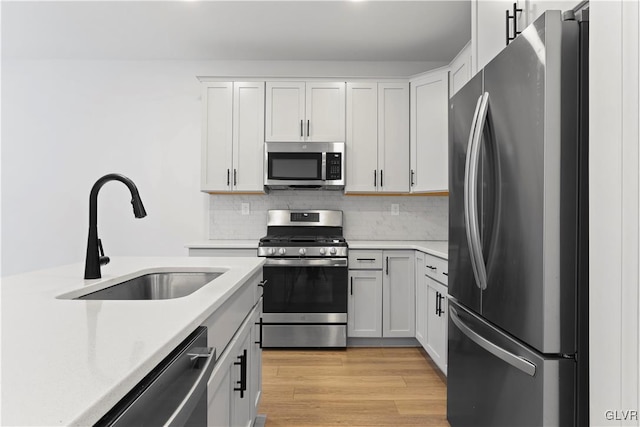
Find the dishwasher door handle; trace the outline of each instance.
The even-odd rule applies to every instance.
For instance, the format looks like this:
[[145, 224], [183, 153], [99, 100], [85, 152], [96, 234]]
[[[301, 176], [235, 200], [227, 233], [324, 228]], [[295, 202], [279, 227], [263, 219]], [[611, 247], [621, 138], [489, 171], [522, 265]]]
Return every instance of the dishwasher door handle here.
[[165, 423], [164, 427], [169, 427], [185, 426], [195, 407], [198, 403], [203, 393], [206, 393], [207, 387], [207, 382], [212, 372], [215, 365], [216, 355], [216, 350], [209, 347], [209, 354], [188, 354], [193, 358], [207, 357], [202, 371], [185, 397], [174, 412]]

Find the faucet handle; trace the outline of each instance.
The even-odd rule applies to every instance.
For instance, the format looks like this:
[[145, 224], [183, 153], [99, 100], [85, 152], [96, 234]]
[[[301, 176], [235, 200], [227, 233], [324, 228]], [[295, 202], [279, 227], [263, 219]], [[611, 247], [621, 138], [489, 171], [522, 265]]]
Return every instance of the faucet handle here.
[[105, 265], [109, 263], [110, 262], [110, 258], [109, 257], [104, 255], [104, 252], [102, 244], [101, 239], [98, 239], [99, 259], [99, 264], [101, 265]]

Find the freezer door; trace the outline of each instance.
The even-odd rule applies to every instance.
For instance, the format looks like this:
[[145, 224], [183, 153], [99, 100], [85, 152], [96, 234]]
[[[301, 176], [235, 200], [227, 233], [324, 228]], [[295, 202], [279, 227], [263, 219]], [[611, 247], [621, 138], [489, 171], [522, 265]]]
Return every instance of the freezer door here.
[[449, 258], [449, 272], [448, 287], [449, 293], [470, 308], [478, 312], [481, 308], [481, 291], [474, 278], [465, 223], [465, 210], [464, 197], [466, 160], [470, 136], [473, 127], [477, 103], [482, 93], [482, 71], [474, 77], [450, 100], [449, 111]]
[[452, 427], [479, 426], [495, 427], [544, 426], [574, 426], [574, 387], [575, 363], [574, 359], [547, 358], [511, 338], [454, 302], [450, 300], [449, 313], [449, 348], [447, 390], [447, 417]]
[[484, 231], [482, 236], [483, 260], [486, 266], [486, 285], [482, 297], [481, 316], [544, 354], [575, 354], [577, 219], [577, 146], [578, 24], [574, 21], [562, 21], [559, 11], [547, 11], [484, 68], [484, 91], [488, 101], [484, 125], [485, 133], [481, 145], [485, 151], [481, 181], [483, 210], [481, 222]]

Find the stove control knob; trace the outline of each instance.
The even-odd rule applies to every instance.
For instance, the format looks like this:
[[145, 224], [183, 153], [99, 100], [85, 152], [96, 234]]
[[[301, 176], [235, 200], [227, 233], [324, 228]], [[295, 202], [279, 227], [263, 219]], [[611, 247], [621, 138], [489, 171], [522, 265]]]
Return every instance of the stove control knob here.
[[326, 248], [322, 247], [319, 251], [320, 255], [325, 255], [326, 253]]
[[306, 253], [306, 249], [304, 248], [300, 248], [299, 250], [299, 254], [301, 255], [305, 255]]
[[268, 254], [271, 255], [275, 255], [276, 251], [275, 248], [269, 248], [268, 250]]
[[333, 255], [335, 255], [337, 252], [336, 248], [334, 247], [333, 246], [330, 250], [330, 254]]
[[278, 252], [280, 256], [281, 255], [285, 255], [286, 251], [286, 249], [284, 248], [280, 248]]

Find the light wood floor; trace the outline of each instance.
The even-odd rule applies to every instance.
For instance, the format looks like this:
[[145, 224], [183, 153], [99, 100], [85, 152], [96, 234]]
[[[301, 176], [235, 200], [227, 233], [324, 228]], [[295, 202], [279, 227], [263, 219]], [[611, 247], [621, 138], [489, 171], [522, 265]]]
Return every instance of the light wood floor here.
[[349, 348], [345, 350], [306, 350], [302, 351], [284, 350], [263, 350], [263, 393], [259, 413], [267, 416], [266, 427], [300, 426], [450, 426], [446, 420], [446, 380], [425, 353], [417, 348]]

